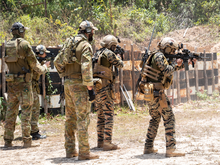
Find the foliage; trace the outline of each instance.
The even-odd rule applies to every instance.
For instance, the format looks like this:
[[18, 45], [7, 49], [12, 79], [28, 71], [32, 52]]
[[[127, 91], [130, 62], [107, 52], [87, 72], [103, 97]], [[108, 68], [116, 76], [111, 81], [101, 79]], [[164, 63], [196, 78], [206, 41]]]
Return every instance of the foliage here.
[[207, 93], [207, 90], [205, 90], [201, 92], [199, 91], [197, 92], [196, 90], [196, 95], [200, 98], [198, 99], [205, 100], [209, 98], [209, 97]]
[[55, 94], [57, 91], [57, 89], [54, 89], [53, 91], [52, 79], [51, 81], [49, 69], [46, 74], [46, 77], [48, 82], [47, 89], [47, 93], [46, 91], [47, 95], [46, 98], [48, 103], [50, 104], [51, 102], [51, 95]]
[[142, 42], [148, 39], [155, 23], [156, 23], [156, 36], [160, 36], [172, 30], [180, 29], [196, 25], [207, 24], [213, 24], [220, 25], [220, 1], [214, 0], [144, 0], [96, 0], [85, 1], [77, 0], [73, 1], [69, 0], [47, 0], [47, 10], [45, 11], [43, 0], [2, 0], [1, 5], [2, 6], [0, 18], [0, 44], [3, 42], [5, 37], [10, 38], [9, 30], [14, 22], [19, 21], [30, 28], [27, 32], [25, 38], [33, 45], [43, 44], [47, 46], [54, 45], [59, 45], [63, 43], [66, 38], [77, 33], [79, 24], [86, 19], [93, 22], [99, 29], [96, 33], [96, 35], [101, 36], [108, 34], [113, 34], [122, 37], [129, 38], [137, 42]]

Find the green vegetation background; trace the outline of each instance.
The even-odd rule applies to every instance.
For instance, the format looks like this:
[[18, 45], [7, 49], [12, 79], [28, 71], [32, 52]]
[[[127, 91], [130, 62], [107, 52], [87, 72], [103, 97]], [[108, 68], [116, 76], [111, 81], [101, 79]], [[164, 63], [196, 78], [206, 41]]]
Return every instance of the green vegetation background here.
[[18, 21], [30, 28], [26, 33], [25, 38], [33, 45], [43, 44], [47, 46], [53, 46], [61, 44], [65, 41], [66, 38], [77, 33], [78, 27], [81, 22], [86, 19], [93, 22], [94, 25], [99, 29], [95, 34], [99, 37], [108, 34], [113, 34], [120, 37], [127, 38], [139, 43], [149, 39], [154, 25], [157, 24], [156, 29], [156, 36], [159, 37], [171, 31], [178, 29], [182, 29], [198, 25], [213, 25], [220, 26], [220, 0], [123, 0], [53, 0], [46, 0], [47, 4], [47, 17], [45, 17], [45, 11], [44, 0], [2, 0], [0, 4], [1, 5], [0, 24], [0, 44], [4, 42], [5, 37], [11, 38], [10, 29], [13, 23]]

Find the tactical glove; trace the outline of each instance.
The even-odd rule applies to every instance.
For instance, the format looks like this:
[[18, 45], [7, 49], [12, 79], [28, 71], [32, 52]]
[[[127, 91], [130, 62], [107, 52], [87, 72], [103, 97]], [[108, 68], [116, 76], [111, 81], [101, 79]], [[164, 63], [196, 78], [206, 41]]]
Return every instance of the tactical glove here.
[[89, 101], [93, 101], [95, 98], [95, 93], [93, 89], [92, 90], [88, 90], [89, 96]]

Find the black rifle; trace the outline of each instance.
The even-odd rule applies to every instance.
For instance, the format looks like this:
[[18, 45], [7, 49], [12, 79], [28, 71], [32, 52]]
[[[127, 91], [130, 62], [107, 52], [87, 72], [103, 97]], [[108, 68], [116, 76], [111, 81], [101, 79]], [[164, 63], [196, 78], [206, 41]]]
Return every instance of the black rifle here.
[[174, 58], [177, 59], [179, 58], [182, 59], [184, 64], [185, 70], [189, 70], [188, 62], [189, 58], [192, 62], [192, 66], [194, 69], [194, 65], [193, 58], [198, 59], [209, 59], [209, 57], [202, 57], [197, 53], [191, 53], [188, 49], [184, 49], [183, 48], [182, 53], [178, 53], [174, 55], [169, 54], [165, 54], [165, 56], [168, 60], [169, 61], [173, 61]]
[[142, 58], [143, 63], [142, 67], [141, 72], [137, 81], [136, 86], [136, 92], [134, 96], [135, 98], [134, 99], [136, 100], [136, 96], [138, 92], [138, 87], [141, 80], [141, 74], [145, 64], [149, 56], [148, 52], [149, 52], [150, 47], [154, 32], [156, 25], [156, 23], [153, 29], [151, 37], [150, 42], [147, 49], [145, 47], [145, 52]]
[[122, 48], [118, 45], [117, 44], [115, 51], [113, 52], [117, 55], [118, 53], [120, 55], [122, 60], [124, 59], [123, 56], [125, 52], [123, 48]]
[[37, 56], [37, 60], [41, 63], [43, 61], [50, 61], [51, 68], [54, 69], [54, 62], [53, 64], [54, 58], [57, 56], [53, 54], [55, 53], [50, 53], [52, 54], [47, 54], [47, 56], [43, 58], [44, 57], [41, 57]]

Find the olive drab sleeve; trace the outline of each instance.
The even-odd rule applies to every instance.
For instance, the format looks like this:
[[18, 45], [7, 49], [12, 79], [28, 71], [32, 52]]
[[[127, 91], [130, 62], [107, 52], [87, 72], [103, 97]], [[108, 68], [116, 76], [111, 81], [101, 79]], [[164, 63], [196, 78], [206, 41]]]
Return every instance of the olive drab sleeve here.
[[161, 53], [156, 53], [153, 58], [152, 60], [155, 60], [155, 62], [157, 66], [161, 71], [164, 75], [171, 76], [172, 76], [173, 72], [181, 69], [185, 67], [184, 66], [183, 63], [179, 68], [176, 63], [174, 63], [170, 65], [169, 64], [166, 59], [166, 57], [162, 54], [164, 53], [159, 52]]
[[107, 54], [107, 56], [109, 63], [110, 63], [115, 66], [119, 68], [121, 68], [125, 65], [123, 65], [123, 61], [118, 57], [117, 56], [115, 53], [109, 51]]
[[26, 59], [28, 63], [31, 68], [32, 69], [37, 72], [37, 73], [42, 74], [46, 73], [47, 69], [47, 66], [45, 64], [43, 65], [40, 64], [36, 58], [34, 53], [29, 42], [24, 41], [24, 42], [21, 43], [23, 46], [25, 53], [27, 54]]
[[81, 61], [81, 69], [83, 85], [88, 86], [93, 86], [93, 78], [92, 63], [92, 59], [93, 51], [90, 44], [87, 42], [86, 41], [83, 45]]

